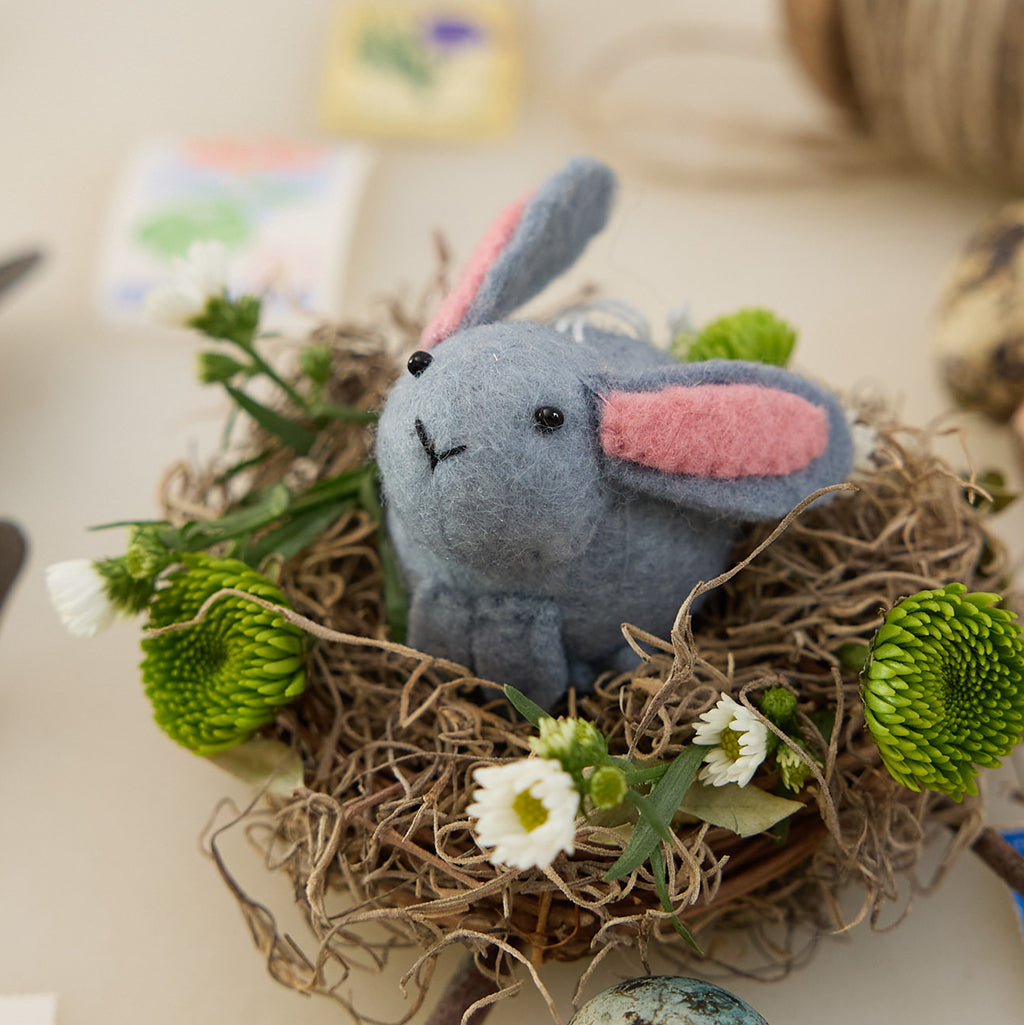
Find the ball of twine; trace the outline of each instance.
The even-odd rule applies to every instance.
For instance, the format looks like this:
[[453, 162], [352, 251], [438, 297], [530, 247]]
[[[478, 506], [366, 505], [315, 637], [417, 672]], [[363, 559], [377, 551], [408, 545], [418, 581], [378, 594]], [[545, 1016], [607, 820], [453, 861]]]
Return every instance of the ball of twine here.
[[785, 13], [790, 40], [797, 57], [821, 91], [845, 110], [853, 126], [870, 134], [895, 155], [914, 157], [947, 174], [1014, 190], [1024, 185], [1024, 3], [1019, 0], [977, 0], [971, 3], [925, 0], [786, 0]]
[[709, 82], [739, 83], [749, 76], [770, 76], [781, 67], [780, 50], [761, 32], [723, 23], [660, 22], [641, 26], [595, 53], [566, 100], [575, 122], [588, 137], [590, 149], [669, 185], [726, 188], [790, 188], [930, 168], [950, 177], [1016, 193], [1024, 186], [1024, 0], [781, 0], [781, 15], [789, 50], [817, 88], [842, 115], [836, 122], [795, 112], [800, 104], [773, 104], [771, 81], [743, 88], [740, 97], [706, 106], [701, 91], [686, 87], [683, 62]]

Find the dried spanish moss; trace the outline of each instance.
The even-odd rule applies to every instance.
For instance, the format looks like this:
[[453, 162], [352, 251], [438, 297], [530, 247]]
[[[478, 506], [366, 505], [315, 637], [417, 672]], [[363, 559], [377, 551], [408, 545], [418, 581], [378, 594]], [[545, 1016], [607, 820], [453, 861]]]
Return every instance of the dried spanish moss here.
[[[405, 1022], [417, 1011], [439, 952], [456, 943], [475, 956], [479, 970], [510, 995], [527, 976], [546, 994], [538, 968], [548, 960], [579, 960], [583, 978], [617, 947], [687, 957], [658, 902], [647, 866], [614, 883], [602, 880], [627, 839], [615, 821], [593, 822], [580, 829], [576, 854], [544, 871], [518, 873], [494, 867], [475, 843], [466, 814], [473, 768], [489, 761], [525, 755], [531, 728], [514, 717], [496, 685], [467, 677], [459, 668], [387, 642], [375, 529], [363, 512], [351, 512], [281, 570], [279, 584], [296, 611], [316, 623], [306, 693], [264, 732], [290, 744], [303, 758], [306, 786], [288, 801], [258, 801], [233, 821], [261, 851], [269, 870], [285, 875], [316, 940], [305, 953], [277, 928], [273, 913], [241, 890], [212, 838], [211, 847], [224, 879], [237, 898], [273, 977], [297, 990], [330, 994], [364, 1022], [347, 981], [355, 970], [377, 970], [402, 946], [413, 993]], [[776, 977], [807, 958], [817, 936], [847, 924], [839, 896], [859, 892], [861, 917], [880, 927], [903, 890], [921, 888], [914, 875], [925, 841], [943, 824], [954, 830], [942, 869], [979, 835], [982, 814], [976, 798], [952, 809], [939, 795], [912, 793], [889, 777], [864, 726], [857, 673], [839, 660], [843, 644], [867, 645], [886, 611], [902, 596], [959, 579], [971, 590], [1006, 591], [1005, 557], [957, 478], [930, 450], [928, 436], [887, 423], [877, 410], [864, 412], [881, 432], [875, 467], [860, 474], [853, 489], [801, 512], [756, 558], [718, 586], [692, 623], [684, 608], [670, 639], [630, 633], [648, 659], [635, 677], [603, 678], [592, 695], [568, 695], [568, 712], [592, 718], [610, 740], [613, 753], [668, 759], [692, 737], [692, 721], [725, 691], [755, 708], [762, 689], [782, 685], [798, 696], [798, 719], [820, 762], [801, 797], [806, 807], [792, 819], [784, 843], [769, 834], [743, 839], [724, 829], [682, 822], [665, 866], [673, 904], [707, 954], [701, 967]], [[416, 336], [421, 317], [396, 306], [373, 327], [337, 326], [318, 330], [316, 341], [334, 351], [333, 399], [375, 409]], [[250, 472], [242, 487], [309, 482], [358, 464], [371, 448], [364, 428], [339, 424], [306, 459], [275, 458]], [[233, 497], [212, 468], [178, 467], [164, 481], [165, 510], [173, 520], [218, 513]], [[768, 527], [745, 539], [737, 564], [770, 535]], [[823, 709], [837, 714], [830, 741], [820, 732]]]

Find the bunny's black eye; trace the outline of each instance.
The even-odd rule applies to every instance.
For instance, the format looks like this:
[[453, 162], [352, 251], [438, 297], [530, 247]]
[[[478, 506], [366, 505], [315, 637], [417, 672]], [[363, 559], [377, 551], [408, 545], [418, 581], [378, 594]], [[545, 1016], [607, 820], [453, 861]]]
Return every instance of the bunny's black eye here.
[[537, 428], [544, 433], [552, 433], [562, 427], [564, 423], [564, 416], [561, 410], [555, 407], [548, 406], [544, 406], [537, 409], [534, 414], [534, 421]]
[[429, 352], [418, 350], [411, 354], [407, 364], [407, 368], [412, 375], [416, 377], [423, 373], [432, 362], [433, 358]]

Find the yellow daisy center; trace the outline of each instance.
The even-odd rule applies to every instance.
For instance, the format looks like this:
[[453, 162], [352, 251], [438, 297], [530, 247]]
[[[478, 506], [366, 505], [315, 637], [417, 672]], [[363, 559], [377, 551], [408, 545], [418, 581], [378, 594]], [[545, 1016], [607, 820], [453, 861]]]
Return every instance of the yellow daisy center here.
[[734, 730], [729, 727], [722, 728], [719, 745], [733, 763], [741, 757], [740, 739], [743, 733]]
[[549, 812], [540, 799], [531, 794], [530, 790], [526, 789], [518, 793], [512, 805], [513, 810], [517, 815], [525, 831], [530, 832], [544, 824], [549, 816]]

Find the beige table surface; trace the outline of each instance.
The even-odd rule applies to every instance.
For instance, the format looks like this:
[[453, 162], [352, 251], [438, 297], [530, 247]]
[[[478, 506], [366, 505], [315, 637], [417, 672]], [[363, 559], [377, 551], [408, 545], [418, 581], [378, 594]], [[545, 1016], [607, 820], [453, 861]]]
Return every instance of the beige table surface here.
[[[105, 553], [105, 538], [84, 533], [88, 524], [154, 513], [154, 485], [163, 466], [187, 451], [210, 452], [222, 408], [193, 381], [190, 342], [154, 328], [128, 333], [99, 322], [90, 303], [96, 248], [113, 182], [131, 146], [154, 133], [320, 140], [314, 107], [329, 0], [178, 0], [174, 4], [111, 0], [0, 0], [0, 254], [32, 242], [48, 250], [47, 267], [0, 308], [0, 514], [18, 520], [30, 535], [31, 557], [0, 629], [0, 994], [54, 993], [61, 1025], [316, 1022], [345, 1020], [335, 1004], [290, 993], [269, 979], [230, 897], [199, 848], [198, 835], [221, 796], [245, 800], [245, 789], [164, 739], [154, 726], [137, 678], [137, 630], [126, 624], [89, 643], [65, 635], [46, 603], [41, 570], [56, 559]], [[733, 191], [655, 180], [629, 165], [614, 222], [570, 280], [597, 280], [662, 324], [668, 311], [687, 301], [699, 321], [750, 303], [769, 304], [801, 327], [800, 364], [842, 385], [876, 381], [900, 399], [906, 420], [924, 423], [949, 407], [929, 357], [927, 326], [940, 278], [958, 246], [997, 198], [929, 179], [880, 177], [801, 189]], [[582, 149], [617, 160], [619, 144], [582, 136], [569, 115], [584, 65], [630, 27], [695, 16], [721, 18], [714, 3], [536, 0], [523, 4], [529, 70], [522, 128], [505, 143], [487, 145], [381, 144], [353, 241], [347, 310], [364, 311], [376, 295], [421, 283], [430, 265], [430, 231], [442, 226], [463, 256], [498, 207]], [[892, 932], [876, 935], [866, 924], [823, 944], [813, 961], [779, 984], [733, 983], [773, 1024], [1024, 1022], [1024, 944], [1004, 886], [970, 855], [961, 859], [937, 895], [918, 898], [908, 919]], [[721, 68], [702, 56], [680, 70], [680, 87], [708, 112], [734, 101]], [[752, 79], [753, 95], [784, 115], [803, 107], [799, 84], [766, 68], [771, 87]], [[967, 432], [981, 461], [1012, 462], [1010, 440], [999, 430], [968, 419]], [[401, 968], [395, 965], [380, 980], [360, 975], [350, 985], [371, 1006], [395, 1007]], [[541, 1001], [529, 991], [492, 1014], [495, 1025], [544, 1020]], [[567, 1019], [575, 968], [556, 967], [544, 976]], [[732, 16], [770, 33], [774, 7], [762, 0], [731, 9]], [[1014, 809], [1001, 799], [1014, 777], [1006, 768], [992, 780], [992, 815], [1009, 822]], [[284, 895], [258, 868], [243, 876], [265, 900]], [[1000, 527], [1020, 555], [1020, 517], [1010, 513]], [[602, 983], [637, 971], [623, 960], [610, 965]]]

